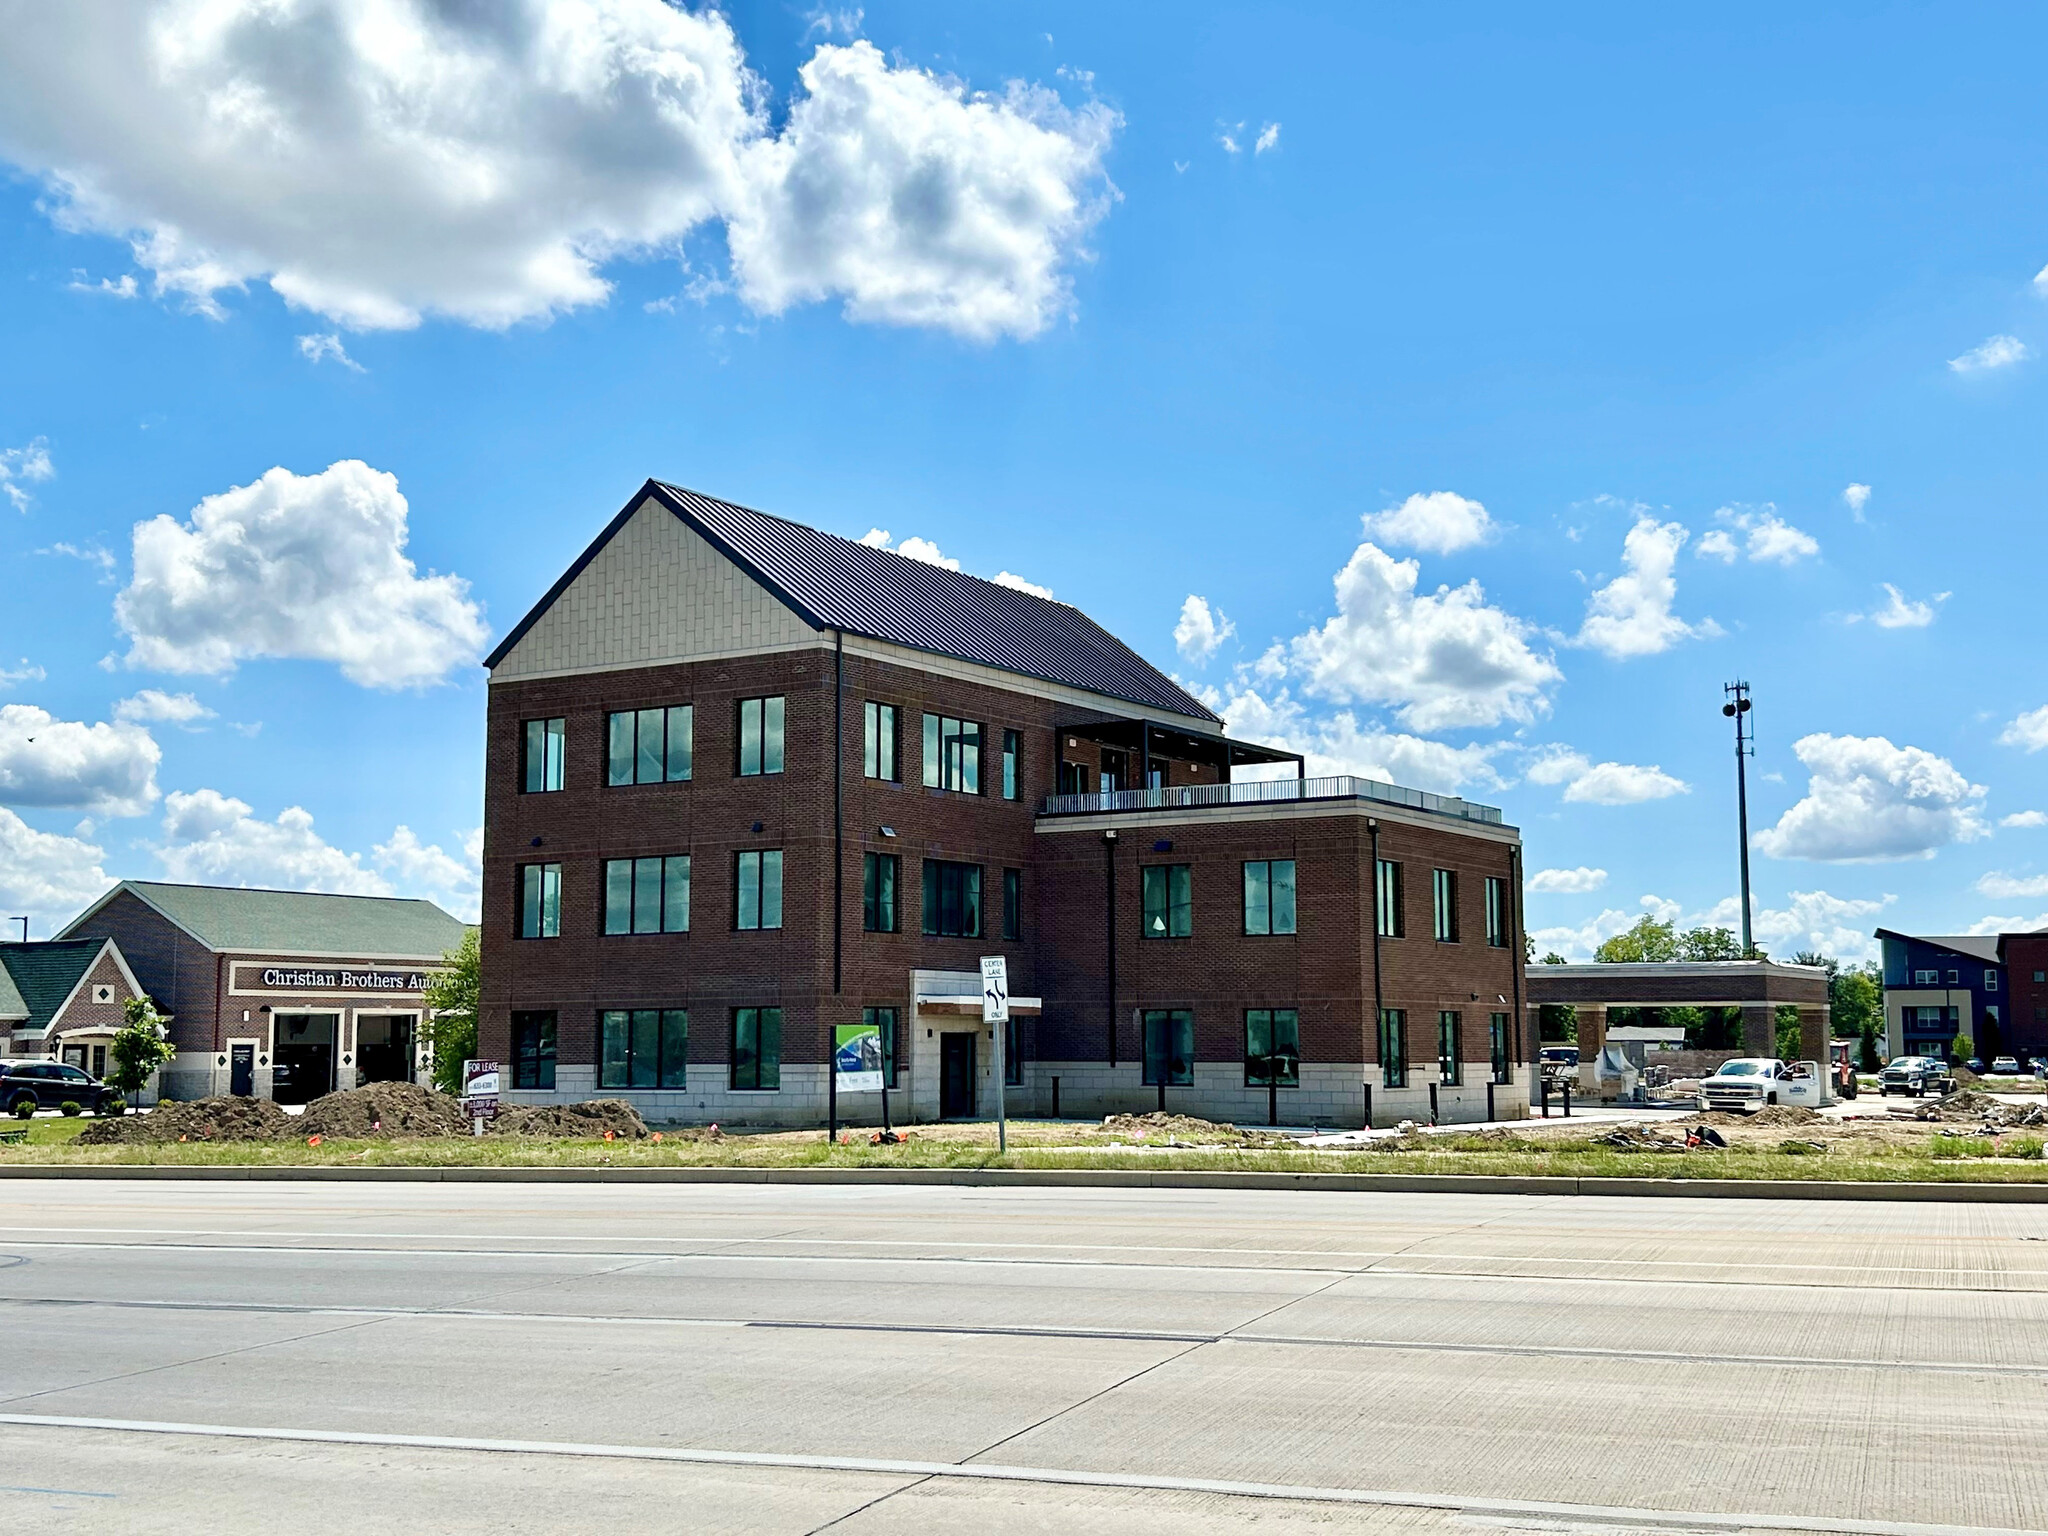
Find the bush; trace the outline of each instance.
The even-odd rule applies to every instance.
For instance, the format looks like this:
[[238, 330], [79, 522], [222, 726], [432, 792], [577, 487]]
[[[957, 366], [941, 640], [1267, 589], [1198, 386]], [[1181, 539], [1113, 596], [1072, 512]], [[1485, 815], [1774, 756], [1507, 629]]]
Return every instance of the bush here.
[[116, 1118], [126, 1115], [127, 1105], [123, 1097], [116, 1095], [104, 1099], [99, 1106], [98, 1113], [101, 1118]]
[[172, 1106], [176, 1101], [166, 1097], [160, 1097], [157, 1103], [157, 1108], [163, 1108]]
[[66, 1117], [77, 1117], [82, 1114], [82, 1106], [77, 1100], [65, 1100], [60, 1105], [60, 1112]]
[[27, 1120], [33, 1117], [37, 1107], [37, 1099], [31, 1094], [23, 1094], [16, 1098], [10, 1106], [10, 1112], [18, 1119]]
[[1937, 1134], [1929, 1138], [1929, 1156], [1936, 1159], [1951, 1159], [1989, 1157], [1996, 1154], [1995, 1143], [1989, 1138]]

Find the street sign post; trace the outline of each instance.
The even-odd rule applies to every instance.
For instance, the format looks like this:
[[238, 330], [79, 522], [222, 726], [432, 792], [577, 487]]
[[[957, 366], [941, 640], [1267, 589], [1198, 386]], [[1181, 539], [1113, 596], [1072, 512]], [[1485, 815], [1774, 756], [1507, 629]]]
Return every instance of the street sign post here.
[[1005, 1053], [1009, 1010], [1009, 992], [1006, 957], [990, 956], [980, 958], [982, 981], [984, 1021], [992, 1026], [992, 1060], [998, 1123], [999, 1152], [1007, 1151], [1006, 1102], [1007, 1065]]
[[497, 1060], [466, 1059], [463, 1066], [463, 1100], [466, 1112], [472, 1120], [473, 1136], [482, 1137], [486, 1119], [493, 1119], [497, 1116], [500, 1072]]

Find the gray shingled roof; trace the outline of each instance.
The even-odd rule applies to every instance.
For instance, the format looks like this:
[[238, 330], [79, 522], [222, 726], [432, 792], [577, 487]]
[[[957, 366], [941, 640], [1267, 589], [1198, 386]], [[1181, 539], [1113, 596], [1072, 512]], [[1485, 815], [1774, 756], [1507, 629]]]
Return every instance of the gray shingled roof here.
[[1076, 608], [651, 479], [629, 505], [484, 662], [494, 667], [650, 494], [817, 629], [837, 629], [1222, 725], [1212, 711]]
[[20, 1027], [31, 1030], [44, 1028], [98, 957], [106, 941], [97, 939], [0, 944], [0, 1017], [25, 1020]]
[[105, 901], [126, 890], [215, 951], [330, 955], [336, 957], [436, 957], [458, 945], [466, 925], [429, 900], [123, 881], [64, 931], [91, 932], [91, 919]]

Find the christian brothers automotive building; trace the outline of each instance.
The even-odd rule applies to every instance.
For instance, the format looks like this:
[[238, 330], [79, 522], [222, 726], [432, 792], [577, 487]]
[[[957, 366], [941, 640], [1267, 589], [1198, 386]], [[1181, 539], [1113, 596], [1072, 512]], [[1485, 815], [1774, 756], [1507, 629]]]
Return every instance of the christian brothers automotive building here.
[[370, 1081], [423, 1080], [429, 1064], [420, 1039], [426, 977], [463, 938], [460, 921], [429, 901], [123, 881], [69, 925], [60, 938], [113, 938], [144, 992], [168, 1015], [176, 1056], [161, 1074], [164, 1094], [183, 1099], [233, 1092], [298, 1103]]
[[[1293, 755], [1230, 739], [1215, 714], [1072, 607], [649, 481], [490, 657], [481, 1054], [503, 1058], [512, 1099], [629, 1095], [656, 1119], [819, 1123], [833, 1027], [865, 1023], [881, 1029], [895, 1114], [919, 1118], [992, 1113], [991, 1040], [980, 1018], [978, 956], [1005, 954], [1011, 975], [1010, 1102], [1018, 1112], [1085, 1114], [1157, 1107], [1234, 1119], [1360, 1123], [1370, 1091], [1373, 1118], [1522, 1111], [1520, 836], [1491, 807], [1352, 778], [1303, 779]], [[1247, 782], [1237, 769], [1293, 764], [1295, 776]], [[877, 1111], [871, 1093], [841, 1103], [857, 1119]]]

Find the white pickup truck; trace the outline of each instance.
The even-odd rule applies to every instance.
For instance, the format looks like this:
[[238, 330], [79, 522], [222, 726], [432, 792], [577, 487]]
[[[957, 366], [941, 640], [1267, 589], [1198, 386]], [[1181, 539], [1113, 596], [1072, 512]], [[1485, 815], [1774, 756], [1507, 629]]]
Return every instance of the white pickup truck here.
[[1795, 1104], [1817, 1109], [1829, 1102], [1826, 1079], [1818, 1063], [1807, 1061], [1788, 1062], [1773, 1058], [1736, 1058], [1723, 1063], [1715, 1073], [1700, 1083], [1699, 1109], [1749, 1113], [1777, 1104]]

